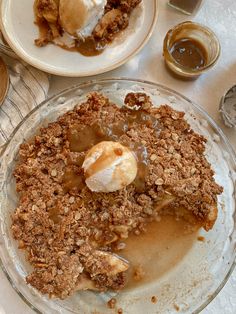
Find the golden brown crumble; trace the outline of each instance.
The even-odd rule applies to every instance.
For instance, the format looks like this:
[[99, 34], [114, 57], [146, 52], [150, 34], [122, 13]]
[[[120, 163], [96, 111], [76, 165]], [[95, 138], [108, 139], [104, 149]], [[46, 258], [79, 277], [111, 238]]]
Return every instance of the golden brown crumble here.
[[107, 304], [110, 309], [114, 309], [116, 305], [117, 301], [115, 298], [110, 299], [107, 303]]
[[[16, 189], [19, 195], [19, 203], [12, 218], [12, 230], [14, 238], [19, 241], [19, 248], [26, 251], [28, 260], [34, 269], [26, 278], [27, 282], [44, 294], [54, 297], [65, 298], [80, 289], [106, 290], [111, 289], [118, 290], [125, 287], [127, 263], [111, 253], [121, 251], [125, 246], [124, 240], [132, 231], [137, 235], [143, 232], [147, 223], [166, 213], [181, 217], [207, 230], [213, 227], [217, 214], [217, 195], [221, 193], [222, 189], [213, 178], [214, 173], [204, 154], [206, 139], [192, 130], [184, 118], [184, 113], [176, 111], [165, 104], [157, 108], [152, 106], [150, 98], [143, 94], [128, 94], [125, 100], [126, 106], [119, 108], [101, 94], [91, 93], [86, 102], [76, 107], [45, 127], [32, 140], [22, 144], [19, 153], [19, 162], [14, 172], [16, 180]], [[115, 139], [121, 143], [133, 146], [139, 157], [145, 152], [146, 169], [141, 161], [138, 181], [115, 193], [92, 193], [83, 182], [83, 172], [81, 166], [86, 153], [90, 147], [80, 135], [86, 131], [89, 136], [95, 132], [98, 140], [105, 138], [111, 130]], [[134, 105], [135, 99], [138, 110], [129, 109]]]
[[198, 235], [197, 240], [201, 242], [205, 242], [205, 237], [201, 236], [199, 236]]

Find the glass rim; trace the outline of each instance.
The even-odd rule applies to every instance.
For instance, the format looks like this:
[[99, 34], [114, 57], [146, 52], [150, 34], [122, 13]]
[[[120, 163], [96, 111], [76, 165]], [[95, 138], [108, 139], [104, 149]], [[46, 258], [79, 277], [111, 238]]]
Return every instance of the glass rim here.
[[[221, 47], [220, 42], [218, 38], [214, 32], [208, 27], [202, 24], [195, 22], [190, 21], [186, 21], [181, 23], [180, 23], [175, 26], [168, 31], [164, 39], [163, 48], [164, 58], [168, 61], [172, 63], [181, 73], [191, 75], [198, 75], [204, 72], [205, 72], [209, 69], [214, 66], [214, 65], [218, 60], [221, 54]], [[208, 33], [214, 40], [217, 46], [217, 52], [215, 56], [211, 62], [200, 68], [196, 70], [190, 68], [182, 65], [175, 60], [170, 52], [170, 50], [169, 43], [170, 45], [170, 40], [174, 32], [178, 30], [182, 25], [187, 25], [196, 26], [202, 30], [203, 31]]]
[[[96, 79], [74, 85], [58, 93], [53, 95], [41, 103], [25, 116], [25, 117], [18, 125], [12, 133], [9, 139], [5, 145], [0, 153], [0, 163], [1, 165], [1, 160], [15, 135], [23, 124], [38, 110], [46, 104], [51, 101], [57, 98], [62, 97], [65, 93], [78, 89], [100, 84], [123, 82], [129, 82], [145, 84], [154, 87], [163, 89], [176, 95], [182, 98], [186, 101], [190, 103], [196, 109], [198, 113], [207, 117], [209, 123], [213, 129], [217, 131], [220, 136], [223, 140], [232, 159], [236, 167], [236, 153], [233, 148], [231, 144], [224, 133], [214, 120], [208, 114], [202, 107], [191, 100], [189, 98], [174, 90], [161, 84], [145, 80], [129, 78], [125, 77], [120, 77], [116, 78]], [[227, 282], [230, 277], [236, 266], [236, 246], [233, 251], [232, 262], [230, 266], [228, 271], [224, 277], [220, 285], [216, 289], [192, 314], [198, 314], [210, 304], [216, 297], [223, 288]], [[24, 302], [26, 304], [37, 313], [44, 314], [34, 306], [19, 290], [15, 285], [11, 277], [3, 263], [0, 255], [0, 267], [8, 280], [12, 287]]]

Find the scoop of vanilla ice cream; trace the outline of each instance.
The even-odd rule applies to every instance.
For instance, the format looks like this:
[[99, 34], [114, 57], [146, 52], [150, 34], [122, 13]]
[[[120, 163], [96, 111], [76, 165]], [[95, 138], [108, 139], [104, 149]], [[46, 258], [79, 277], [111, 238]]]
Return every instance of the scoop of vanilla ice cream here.
[[132, 151], [128, 148], [124, 146], [119, 143], [110, 141], [104, 141], [92, 147], [85, 158], [84, 162], [82, 166], [83, 167], [86, 179], [86, 183], [89, 189], [94, 192], [113, 192], [121, 189], [132, 183], [135, 178], [137, 174], [137, 162], [135, 157]]
[[61, 25], [65, 31], [71, 35], [77, 35], [85, 37], [91, 35], [94, 28], [102, 16], [104, 12], [104, 8], [106, 4], [107, 0], [60, 0], [59, 7], [59, 11], [60, 21]]

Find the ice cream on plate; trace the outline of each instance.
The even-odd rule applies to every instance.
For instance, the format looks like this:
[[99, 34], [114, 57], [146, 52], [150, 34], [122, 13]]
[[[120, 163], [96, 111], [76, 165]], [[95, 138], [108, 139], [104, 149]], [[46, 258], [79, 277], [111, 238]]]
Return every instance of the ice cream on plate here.
[[116, 36], [129, 25], [129, 19], [132, 12], [135, 8], [142, 0], [35, 0], [34, 5], [35, 19], [35, 23], [39, 28], [39, 38], [35, 40], [35, 44], [39, 47], [46, 46], [49, 42], [71, 51], [76, 51], [86, 56], [92, 56], [101, 53], [109, 43], [113, 41]]
[[107, 1], [105, 0], [60, 0], [59, 5], [59, 13], [61, 25], [65, 31], [71, 35], [75, 35], [90, 36], [94, 28], [103, 14], [105, 6]]

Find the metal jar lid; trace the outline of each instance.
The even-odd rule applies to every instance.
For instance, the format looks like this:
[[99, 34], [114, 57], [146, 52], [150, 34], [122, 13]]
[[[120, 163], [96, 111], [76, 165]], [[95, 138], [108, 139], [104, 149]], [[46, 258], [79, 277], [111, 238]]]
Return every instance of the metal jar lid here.
[[236, 127], [236, 85], [232, 86], [222, 98], [220, 103], [220, 107], [219, 112], [220, 110], [221, 115], [226, 126], [231, 127]]

